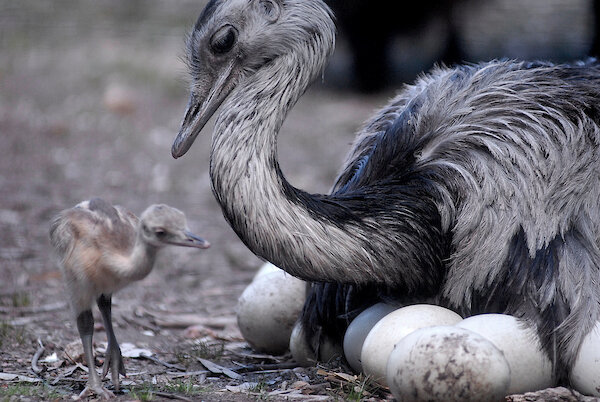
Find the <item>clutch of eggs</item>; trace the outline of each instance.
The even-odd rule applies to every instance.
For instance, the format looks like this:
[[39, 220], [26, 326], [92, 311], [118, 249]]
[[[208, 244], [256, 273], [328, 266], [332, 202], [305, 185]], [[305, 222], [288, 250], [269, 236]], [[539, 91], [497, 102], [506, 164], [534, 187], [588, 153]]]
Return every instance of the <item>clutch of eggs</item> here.
[[[440, 331], [448, 331], [448, 339], [455, 337], [460, 347], [477, 349], [490, 356], [497, 356], [500, 369], [496, 368], [497, 378], [490, 380], [488, 371], [483, 370], [472, 373], [480, 373], [481, 377], [471, 384], [489, 384], [476, 394], [493, 401], [501, 394], [506, 395], [539, 390], [557, 385], [552, 373], [552, 365], [546, 353], [542, 350], [539, 338], [534, 328], [523, 321], [506, 314], [484, 314], [462, 319], [454, 313], [438, 306], [417, 305], [396, 309], [391, 305], [379, 304], [363, 311], [349, 326], [344, 339], [344, 354], [349, 364], [357, 371], [361, 371], [374, 377], [383, 384], [388, 384], [396, 397], [401, 400], [406, 398], [406, 392], [416, 392], [413, 384], [413, 389], [405, 389], [407, 382], [399, 380], [396, 368], [401, 366], [402, 353], [396, 350], [404, 348], [417, 354], [416, 346], [404, 339], [409, 335], [427, 328], [444, 327]], [[600, 392], [600, 322], [585, 338], [570, 375], [571, 384], [582, 393], [598, 396]], [[413, 364], [421, 364], [430, 370], [441, 370], [423, 357]], [[474, 359], [473, 364], [477, 363], [479, 356], [468, 354], [461, 357], [467, 359], [464, 367], [468, 369], [468, 359]], [[458, 392], [465, 392], [458, 383], [445, 385]], [[456, 337], [455, 327], [468, 332], [469, 336]], [[427, 342], [425, 332], [420, 332], [421, 342]], [[451, 399], [451, 392], [443, 397]], [[503, 368], [505, 364], [508, 368], [507, 375]], [[448, 356], [455, 357], [452, 353], [446, 351]], [[495, 385], [491, 386], [489, 381], [493, 381]], [[412, 372], [418, 372], [414, 366]], [[460, 395], [454, 400], [461, 400]], [[479, 346], [474, 348], [473, 342]]]
[[[414, 305], [399, 308], [382, 302], [365, 310], [351, 322], [344, 337], [343, 353], [352, 368], [372, 376], [382, 383], [389, 385], [395, 397], [402, 400], [409, 394], [422, 395], [424, 399], [434, 398], [434, 394], [423, 394], [423, 389], [429, 389], [448, 400], [470, 399], [459, 397], [479, 384], [477, 397], [493, 401], [500, 394], [506, 395], [544, 389], [555, 385], [550, 361], [541, 348], [539, 339], [534, 329], [512, 316], [501, 314], [483, 314], [464, 319], [450, 310], [434, 305]], [[318, 357], [307, 346], [301, 325], [296, 323], [304, 303], [307, 284], [267, 262], [257, 273], [253, 281], [239, 298], [237, 312], [238, 324], [244, 337], [252, 347], [258, 351], [276, 354], [285, 353], [291, 345], [293, 357], [301, 364], [312, 364], [316, 360], [325, 361], [339, 354], [340, 350], [326, 342], [319, 346], [320, 352]], [[573, 387], [584, 394], [600, 396], [600, 322], [585, 338], [570, 374], [570, 380]], [[467, 387], [458, 380], [449, 383], [441, 370], [444, 364], [457, 359], [465, 359], [462, 367], [469, 372], [472, 380]], [[406, 380], [423, 368], [443, 379], [436, 389], [426, 386], [424, 377]], [[495, 359], [493, 369], [470, 370], [469, 364], [481, 365], [482, 355]], [[445, 336], [447, 340], [454, 339], [455, 350], [446, 342], [443, 351], [437, 339]], [[422, 353], [424, 344], [437, 351], [435, 359]], [[421, 358], [409, 360], [410, 353]], [[460, 348], [469, 350], [474, 353], [462, 353]], [[413, 365], [407, 372], [406, 364]], [[420, 400], [415, 396], [409, 400]], [[450, 360], [444, 361], [443, 356]]]

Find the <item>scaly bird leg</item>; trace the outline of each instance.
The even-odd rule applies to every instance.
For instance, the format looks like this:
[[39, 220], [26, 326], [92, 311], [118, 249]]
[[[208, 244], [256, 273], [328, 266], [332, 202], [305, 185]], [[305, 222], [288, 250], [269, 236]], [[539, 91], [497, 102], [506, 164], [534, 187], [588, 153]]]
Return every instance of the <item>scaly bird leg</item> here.
[[95, 368], [95, 363], [92, 345], [94, 326], [94, 319], [91, 310], [86, 310], [79, 314], [77, 318], [77, 326], [82, 342], [85, 358], [89, 372], [87, 385], [77, 398], [80, 399], [95, 394], [106, 399], [114, 397], [113, 393], [103, 387], [101, 380]]
[[110, 367], [111, 375], [111, 379], [115, 388], [115, 391], [119, 391], [119, 374], [126, 375], [124, 365], [120, 348], [116, 339], [112, 325], [111, 306], [112, 302], [111, 295], [103, 295], [98, 298], [97, 303], [102, 316], [107, 334], [108, 343], [106, 355], [103, 367], [102, 376], [104, 379]]

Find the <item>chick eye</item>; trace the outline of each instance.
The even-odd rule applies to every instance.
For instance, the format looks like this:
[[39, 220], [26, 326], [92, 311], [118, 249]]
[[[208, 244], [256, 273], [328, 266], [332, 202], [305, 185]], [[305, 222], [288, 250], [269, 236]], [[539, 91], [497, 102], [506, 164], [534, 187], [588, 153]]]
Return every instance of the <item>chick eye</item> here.
[[167, 233], [166, 232], [166, 231], [162, 229], [158, 229], [154, 231], [156, 232], [155, 233], [156, 237], [160, 239], [165, 237]]
[[210, 41], [210, 46], [214, 53], [219, 54], [223, 54], [229, 52], [233, 47], [236, 41], [237, 37], [237, 31], [232, 25], [226, 25], [221, 27], [218, 31], [214, 33]]

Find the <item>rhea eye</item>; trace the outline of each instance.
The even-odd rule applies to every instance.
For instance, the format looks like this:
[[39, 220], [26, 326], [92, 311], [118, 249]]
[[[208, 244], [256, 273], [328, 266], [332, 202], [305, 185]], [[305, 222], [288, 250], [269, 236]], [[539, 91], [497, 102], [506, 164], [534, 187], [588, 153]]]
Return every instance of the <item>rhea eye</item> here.
[[165, 230], [161, 229], [156, 229], [155, 232], [156, 237], [160, 239], [165, 237], [167, 234]]
[[221, 27], [218, 31], [214, 33], [210, 41], [210, 46], [214, 53], [219, 54], [223, 54], [229, 52], [233, 47], [236, 41], [237, 37], [237, 31], [232, 25], [226, 25]]

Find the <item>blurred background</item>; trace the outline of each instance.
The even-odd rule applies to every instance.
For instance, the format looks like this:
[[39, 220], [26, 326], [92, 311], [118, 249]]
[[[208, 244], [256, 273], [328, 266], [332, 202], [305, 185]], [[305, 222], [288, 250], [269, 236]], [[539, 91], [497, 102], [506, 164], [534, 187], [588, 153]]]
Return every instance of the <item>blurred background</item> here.
[[450, 65], [462, 62], [473, 62], [498, 58], [541, 59], [556, 61], [566, 61], [592, 54], [597, 55], [599, 46], [596, 20], [600, 11], [600, 1], [596, 0], [478, 0], [426, 0], [406, 2], [390, 0], [380, 0], [375, 3], [362, 0], [327, 0], [337, 15], [344, 45], [348, 51], [348, 62], [354, 66], [351, 75], [342, 75], [345, 85], [367, 92], [375, 92], [394, 83], [409, 81], [417, 74], [430, 68], [434, 63]]
[[[169, 250], [149, 277], [114, 298], [116, 307], [143, 304], [216, 316], [234, 316], [235, 301], [261, 262], [244, 247], [225, 222], [211, 192], [208, 176], [210, 127], [200, 136], [189, 153], [178, 161], [170, 157], [170, 145], [178, 130], [188, 98], [186, 69], [182, 60], [185, 36], [205, 4], [199, 0], [0, 0], [0, 307], [47, 304], [62, 299], [62, 288], [48, 241], [48, 222], [56, 212], [96, 195], [139, 213], [151, 203], [165, 202], [186, 212], [191, 229], [213, 243], [209, 251]], [[315, 84], [291, 113], [282, 130], [279, 146], [282, 169], [293, 185], [314, 192], [327, 192], [356, 132], [365, 119], [401, 86], [438, 62], [478, 61], [505, 57], [562, 61], [583, 58], [593, 53], [596, 24], [593, 0], [423, 0], [419, 2], [348, 0], [330, 0], [339, 15], [338, 48], [323, 81]], [[76, 332], [63, 313], [58, 321], [43, 315], [28, 327], [60, 344], [65, 336], [76, 340]], [[0, 361], [6, 361], [8, 350], [0, 348]], [[0, 321], [12, 318], [4, 309]]]

